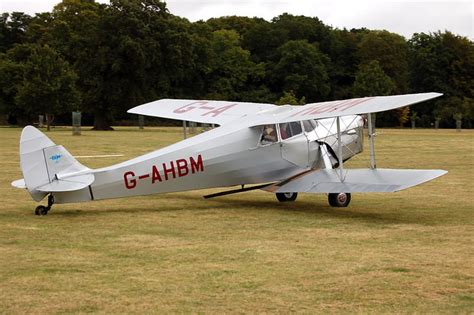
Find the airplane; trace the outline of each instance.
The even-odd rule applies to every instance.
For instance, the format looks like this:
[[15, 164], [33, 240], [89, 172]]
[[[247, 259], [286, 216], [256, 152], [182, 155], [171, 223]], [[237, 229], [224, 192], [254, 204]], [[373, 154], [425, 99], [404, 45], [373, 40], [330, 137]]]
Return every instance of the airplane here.
[[[115, 198], [223, 187], [241, 187], [203, 196], [209, 198], [258, 189], [275, 194], [280, 203], [295, 201], [298, 193], [326, 193], [330, 207], [345, 207], [349, 205], [352, 193], [385, 192], [396, 192], [434, 179], [447, 173], [443, 170], [385, 169], [376, 167], [374, 139], [375, 135], [372, 114], [379, 112], [407, 106], [438, 97], [441, 93], [425, 93], [368, 97], [315, 103], [297, 106], [239, 102], [173, 99], [162, 99], [131, 108], [128, 113], [187, 121], [218, 125], [218, 127], [147, 154], [107, 167], [92, 170], [78, 162], [63, 146], [55, 144], [44, 134], [33, 126], [27, 126], [23, 129], [20, 140], [20, 163], [23, 179], [12, 182], [12, 186], [28, 190], [33, 200], [39, 202], [47, 196], [47, 205], [38, 205], [35, 210], [35, 215], [46, 215], [54, 204], [82, 202]], [[370, 167], [363, 169], [346, 169], [343, 163], [363, 151], [364, 127], [367, 123], [370, 155]]]

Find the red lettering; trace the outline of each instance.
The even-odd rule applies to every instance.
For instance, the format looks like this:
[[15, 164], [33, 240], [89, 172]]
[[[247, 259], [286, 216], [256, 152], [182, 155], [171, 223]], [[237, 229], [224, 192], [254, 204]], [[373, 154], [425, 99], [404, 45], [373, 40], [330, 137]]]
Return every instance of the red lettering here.
[[212, 110], [215, 108], [211, 106], [201, 106], [198, 108], [206, 110]]
[[200, 171], [203, 172], [204, 169], [203, 164], [202, 157], [200, 153], [197, 158], [197, 161], [195, 161], [193, 157], [190, 157], [191, 170], [193, 174]]
[[300, 115], [305, 115], [309, 113], [314, 109], [311, 108], [308, 108], [301, 110], [297, 112], [290, 116], [293, 117]]
[[157, 181], [161, 182], [162, 180], [162, 179], [157, 167], [154, 165], [153, 164], [152, 171], [152, 184], [153, 184]]
[[[129, 171], [124, 174], [124, 179], [125, 185], [127, 189], [131, 189], [135, 188], [137, 183], [136, 179], [133, 178], [135, 175], [135, 173], [131, 171]], [[128, 178], [131, 177], [133, 177], [132, 178]]]
[[347, 100], [342, 101], [338, 101], [326, 102], [311, 106], [294, 113], [291, 117], [309, 115], [313, 115], [325, 113], [329, 113], [338, 111], [341, 112], [372, 99], [373, 98], [361, 98], [357, 99]]
[[[192, 110], [198, 107], [197, 106], [197, 105], [202, 104], [203, 105], [208, 103], [204, 101], [197, 101], [199, 102], [195, 102], [188, 104], [187, 104], [174, 110], [173, 112], [176, 113], [184, 113]], [[196, 105], [196, 106], [192, 106], [195, 105]]]
[[342, 106], [333, 110], [334, 111], [338, 110], [339, 111], [344, 111], [352, 107], [370, 100], [373, 97], [369, 97], [369, 98], [356, 99], [352, 100], [351, 101], [344, 104], [342, 104]]
[[313, 114], [318, 114], [326, 112], [328, 112], [335, 106], [334, 103], [329, 103], [324, 105], [313, 107], [313, 109], [307, 114], [315, 115]]
[[176, 178], [176, 174], [175, 172], [174, 165], [173, 161], [170, 161], [170, 169], [166, 168], [166, 163], [163, 163], [162, 165], [166, 181], [167, 179], [168, 181], [168, 173], [171, 173], [173, 176], [173, 178]]
[[204, 116], [211, 114], [214, 114], [211, 116], [215, 117], [219, 115], [223, 112], [237, 105], [238, 104], [232, 104], [224, 106], [223, 106], [219, 108], [214, 109], [203, 114], [201, 115]]
[[180, 177], [188, 175], [189, 171], [187, 163], [188, 162], [184, 159], [180, 159], [176, 160], [176, 161], [178, 173], [179, 178]]
[[315, 105], [310, 105], [308, 106], [304, 109], [295, 113], [290, 117], [294, 117], [299, 115], [303, 116], [304, 115], [311, 115], [321, 113], [333, 107], [334, 106], [334, 102], [325, 102]]
[[334, 102], [330, 102], [317, 105], [312, 107], [312, 110], [306, 113], [311, 115], [324, 113], [333, 111], [335, 106], [339, 106], [338, 105], [343, 103], [345, 101], [336, 101]]

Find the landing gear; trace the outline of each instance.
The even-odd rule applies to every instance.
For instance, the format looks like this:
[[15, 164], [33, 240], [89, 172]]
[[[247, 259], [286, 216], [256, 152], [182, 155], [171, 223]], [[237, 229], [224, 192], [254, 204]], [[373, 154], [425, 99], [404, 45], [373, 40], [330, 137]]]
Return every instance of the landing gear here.
[[43, 215], [47, 215], [51, 208], [54, 203], [54, 197], [51, 193], [48, 197], [48, 205], [46, 206], [40, 205], [36, 207], [35, 211], [35, 215], [41, 216]]
[[277, 196], [278, 201], [283, 202], [291, 201], [295, 201], [297, 197], [298, 194], [295, 192], [291, 192], [289, 193], [276, 193], [276, 198]]
[[329, 193], [328, 196], [328, 201], [331, 207], [347, 207], [349, 204], [351, 200], [351, 194], [349, 193]]
[[46, 206], [40, 205], [41, 206], [37, 206], [35, 210], [35, 215], [47, 215], [47, 214], [49, 210]]

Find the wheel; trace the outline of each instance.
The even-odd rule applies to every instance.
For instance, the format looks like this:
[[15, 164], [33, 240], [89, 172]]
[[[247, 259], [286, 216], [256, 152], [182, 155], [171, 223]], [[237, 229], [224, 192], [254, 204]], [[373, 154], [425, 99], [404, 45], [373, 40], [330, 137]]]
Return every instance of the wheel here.
[[40, 205], [41, 206], [37, 206], [35, 210], [35, 214], [40, 216], [43, 215], [47, 215], [49, 210], [47, 207]]
[[278, 201], [283, 202], [291, 201], [295, 201], [297, 197], [298, 194], [295, 192], [291, 192], [289, 193], [276, 193], [276, 198], [277, 196]]
[[329, 193], [328, 196], [328, 201], [331, 207], [347, 207], [349, 204], [351, 200], [351, 194], [349, 193]]

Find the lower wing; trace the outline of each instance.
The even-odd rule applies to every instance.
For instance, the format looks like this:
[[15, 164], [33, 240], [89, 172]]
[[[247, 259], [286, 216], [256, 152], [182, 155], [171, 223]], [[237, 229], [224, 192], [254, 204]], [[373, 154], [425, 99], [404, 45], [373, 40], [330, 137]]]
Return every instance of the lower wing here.
[[399, 169], [357, 169], [343, 170], [342, 177], [339, 169], [321, 169], [316, 171], [304, 174], [295, 178], [265, 187], [263, 190], [276, 193], [302, 192], [315, 193], [338, 193], [342, 192], [347, 193], [380, 192], [394, 192], [406, 189], [426, 182], [434, 179], [447, 173], [447, 171], [441, 170], [421, 170]]

